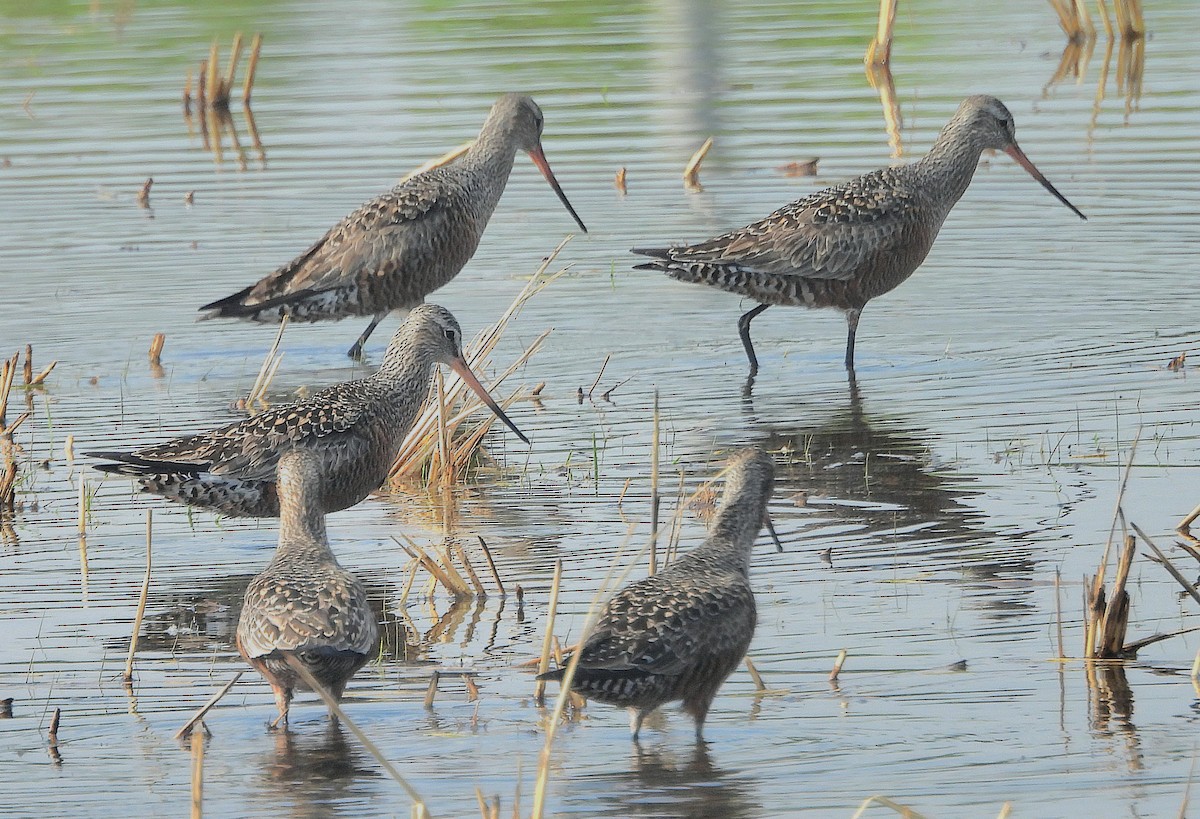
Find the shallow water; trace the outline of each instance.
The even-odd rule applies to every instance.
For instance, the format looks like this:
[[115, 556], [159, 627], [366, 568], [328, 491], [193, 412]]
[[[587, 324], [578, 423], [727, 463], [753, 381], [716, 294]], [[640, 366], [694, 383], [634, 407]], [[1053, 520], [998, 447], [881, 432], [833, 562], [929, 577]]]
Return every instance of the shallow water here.
[[[487, 446], [502, 468], [465, 486], [455, 504], [456, 532], [491, 543], [506, 581], [526, 589], [523, 619], [512, 596], [475, 605], [401, 598], [407, 560], [391, 536], [437, 543], [443, 530], [440, 503], [420, 492], [371, 499], [328, 522], [338, 555], [367, 579], [388, 625], [383, 655], [352, 683], [346, 708], [442, 817], [474, 814], [476, 788], [528, 808], [545, 727], [523, 662], [539, 653], [554, 559], [565, 562], [558, 634], [569, 644], [625, 539], [640, 548], [648, 533], [653, 390], [658, 389], [664, 439], [664, 522], [734, 447], [756, 442], [776, 452], [781, 474], [771, 512], [788, 551], [758, 550], [754, 571], [760, 621], [751, 653], [773, 694], [758, 698], [745, 671], [734, 673], [712, 707], [706, 750], [694, 751], [687, 719], [671, 707], [635, 750], [623, 714], [596, 703], [558, 735], [549, 806], [557, 815], [715, 816], [844, 815], [878, 792], [931, 816], [994, 815], [1007, 800], [1023, 815], [1175, 815], [1183, 803], [1195, 750], [1196, 693], [1187, 677], [1198, 641], [1190, 634], [1145, 648], [1138, 661], [1088, 677], [1080, 662], [1057, 663], [1055, 575], [1060, 570], [1066, 653], [1079, 654], [1082, 576], [1096, 569], [1132, 438], [1143, 427], [1124, 511], [1161, 545], [1200, 497], [1194, 387], [1165, 363], [1191, 348], [1192, 257], [1200, 234], [1190, 2], [1150, 2], [1141, 96], [1119, 89], [1116, 48], [1106, 65], [1103, 37], [1081, 77], [1052, 83], [1064, 41], [1048, 5], [1031, 0], [968, 13], [951, 4], [901, 3], [893, 68], [905, 156], [920, 155], [966, 93], [992, 92], [1013, 110], [1023, 150], [1090, 219], [1082, 224], [1003, 155], [986, 159], [920, 272], [863, 312], [854, 395], [841, 368], [845, 327], [839, 314], [775, 308], [754, 321], [762, 372], [747, 400], [736, 297], [633, 270], [627, 248], [702, 238], [761, 216], [788, 200], [891, 161], [880, 101], [861, 69], [873, 4], [689, 3], [360, 4], [352, 16], [320, 3], [9, 4], [0, 14], [0, 353], [33, 343], [36, 367], [59, 360], [20, 432], [23, 508], [0, 554], [0, 698], [14, 697], [14, 719], [0, 721], [0, 813], [183, 813], [190, 801], [190, 759], [173, 732], [243, 664], [230, 643], [244, 585], [269, 557], [275, 528], [172, 508], [64, 458], [63, 450], [133, 446], [222, 423], [253, 380], [273, 329], [193, 320], [196, 306], [238, 289], [291, 257], [337, 219], [417, 165], [471, 138], [499, 91], [529, 89], [546, 111], [545, 153], [591, 233], [572, 239], [557, 262], [571, 271], [529, 302], [500, 345], [504, 361], [549, 326], [555, 331], [519, 378], [547, 384], [540, 402], [513, 409], [533, 449], [497, 430]], [[407, 814], [408, 799], [349, 734], [330, 731], [322, 708], [302, 697], [288, 738], [264, 730], [274, 711], [266, 684], [249, 672], [208, 719], [204, 808], [211, 814]], [[529, 162], [522, 157], [474, 261], [438, 295], [471, 334], [494, 319], [572, 223]], [[265, 34], [253, 106], [261, 154], [235, 104], [240, 144], [215, 157], [180, 115], [183, 73], [236, 30]], [[360, 321], [289, 329], [273, 397], [354, 375], [343, 355]], [[1131, 571], [1132, 637], [1196, 626], [1193, 605], [1161, 568], [1140, 557]], [[145, 510], [153, 508], [155, 569], [132, 697], [119, 681], [143, 569]], [[431, 711], [421, 703], [431, 667], [477, 670], [479, 703], [449, 678]], [[92, 482], [87, 593], [78, 572], [76, 480]], [[707, 135], [717, 142], [702, 170], [703, 193], [685, 192], [678, 173]], [[148, 369], [144, 351], [155, 331], [168, 334], [161, 378]], [[55, 706], [63, 710], [57, 765], [46, 752], [46, 725]], [[678, 523], [684, 549], [703, 538], [703, 523], [688, 509]], [[622, 382], [610, 400], [576, 401], [612, 354], [596, 394]], [[820, 156], [817, 177], [785, 177], [779, 165]], [[836, 687], [825, 678], [841, 648], [850, 655]], [[136, 190], [153, 176], [149, 210], [137, 207]], [[617, 168], [627, 167], [628, 195], [613, 188]], [[9, 421], [27, 400], [15, 390]]]

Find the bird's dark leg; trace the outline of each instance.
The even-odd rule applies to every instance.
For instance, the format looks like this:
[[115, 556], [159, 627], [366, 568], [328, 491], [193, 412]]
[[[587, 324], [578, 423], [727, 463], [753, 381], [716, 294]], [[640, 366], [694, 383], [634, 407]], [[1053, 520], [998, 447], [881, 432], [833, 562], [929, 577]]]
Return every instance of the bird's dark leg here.
[[347, 352], [348, 357], [357, 360], [361, 360], [364, 346], [370, 336], [378, 325], [388, 313], [385, 311], [374, 315], [373, 319], [354, 344]]
[[760, 304], [741, 316], [738, 322], [739, 333], [746, 353], [750, 363], [750, 374], [751, 378], [757, 374], [759, 367], [750, 337], [750, 322], [758, 315], [767, 309], [771, 305], [765, 304]]
[[845, 368], [853, 374], [854, 368], [854, 357], [855, 339], [856, 331], [861, 313], [862, 308], [854, 308], [846, 311], [846, 318], [848, 326], [848, 337], [845, 358]]

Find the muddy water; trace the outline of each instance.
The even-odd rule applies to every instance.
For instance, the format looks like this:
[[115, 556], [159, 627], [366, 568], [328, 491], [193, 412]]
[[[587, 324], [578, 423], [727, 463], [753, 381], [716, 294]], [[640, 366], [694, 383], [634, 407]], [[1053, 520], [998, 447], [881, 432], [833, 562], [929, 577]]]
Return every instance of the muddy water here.
[[[14, 697], [14, 718], [0, 722], [0, 814], [179, 813], [189, 806], [190, 760], [171, 735], [242, 663], [230, 645], [242, 589], [269, 557], [274, 528], [165, 506], [63, 457], [67, 435], [79, 450], [140, 444], [227, 421], [273, 338], [270, 328], [192, 322], [196, 306], [240, 287], [291, 257], [342, 215], [420, 163], [472, 137], [497, 92], [527, 88], [546, 109], [545, 151], [591, 234], [574, 238], [559, 260], [571, 271], [530, 302], [500, 346], [503, 360], [549, 326], [555, 332], [519, 377], [547, 384], [541, 404], [514, 408], [533, 449], [497, 432], [487, 447], [502, 468], [470, 482], [452, 504], [455, 531], [491, 542], [506, 580], [527, 590], [522, 618], [512, 597], [453, 607], [444, 597], [399, 604], [407, 562], [391, 537], [439, 541], [444, 508], [421, 491], [374, 498], [329, 520], [338, 555], [367, 579], [387, 628], [381, 656], [355, 679], [346, 707], [441, 816], [473, 814], [476, 788], [527, 808], [544, 729], [523, 662], [538, 653], [554, 559], [565, 562], [560, 634], [569, 643], [629, 532], [637, 546], [648, 536], [652, 391], [661, 396], [665, 522], [733, 447], [755, 442], [777, 452], [781, 479], [771, 511], [788, 551], [755, 556], [760, 622], [752, 652], [772, 694], [758, 697], [746, 672], [735, 672], [712, 707], [707, 750], [694, 751], [686, 718], [669, 709], [635, 750], [623, 714], [597, 705], [562, 730], [554, 751], [550, 809], [561, 815], [713, 816], [844, 815], [878, 792], [931, 816], [994, 815], [1006, 800], [1025, 815], [1178, 813], [1193, 757], [1197, 698], [1187, 675], [1199, 643], [1186, 634], [1144, 649], [1138, 661], [1088, 677], [1079, 662], [1057, 663], [1055, 572], [1061, 571], [1066, 653], [1080, 653], [1081, 576], [1093, 570], [1109, 528], [1123, 461], [1142, 427], [1124, 511], [1166, 547], [1174, 524], [1200, 500], [1193, 374], [1164, 366], [1194, 347], [1192, 257], [1199, 235], [1190, 2], [1149, 2], [1143, 77], [1130, 80], [1101, 42], [1080, 75], [1053, 82], [1064, 42], [1048, 6], [1032, 0], [974, 12], [930, 2], [901, 3], [893, 65], [905, 156], [921, 153], [966, 93], [992, 92], [1012, 108], [1023, 149], [1090, 220], [1081, 224], [1003, 156], [986, 159], [920, 273], [863, 313], [855, 392], [841, 369], [845, 325], [839, 315], [775, 308], [754, 322], [762, 373], [746, 398], [736, 298], [631, 270], [627, 247], [700, 238], [753, 219], [798, 196], [891, 160], [880, 100], [861, 71], [871, 5], [741, 3], [361, 5], [353, 16], [319, 3], [22, 5], [0, 11], [0, 352], [33, 343], [37, 365], [59, 360], [45, 390], [14, 394], [9, 420], [28, 403], [33, 415], [20, 430], [23, 508], [0, 552], [0, 698]], [[264, 730], [273, 709], [267, 685], [249, 673], [209, 718], [204, 805], [211, 815], [407, 814], [408, 799], [348, 734], [328, 729], [323, 709], [302, 698], [289, 737]], [[437, 296], [473, 332], [494, 318], [572, 223], [523, 158], [473, 263]], [[265, 33], [253, 110], [261, 151], [235, 104], [240, 149], [225, 139], [219, 159], [180, 116], [182, 79], [216, 37], [226, 44], [235, 30]], [[358, 321], [289, 330], [274, 397], [352, 376], [342, 352], [362, 328]], [[1161, 568], [1139, 557], [1132, 570], [1133, 637], [1193, 627], [1195, 609]], [[119, 680], [143, 567], [145, 510], [154, 509], [154, 577], [132, 693]], [[431, 667], [478, 671], [479, 703], [449, 679], [431, 711], [421, 703]], [[76, 533], [79, 477], [89, 479], [88, 583], [82, 588]], [[707, 135], [716, 137], [697, 194], [683, 191], [679, 170]], [[144, 350], [155, 332], [168, 333], [161, 374], [148, 369]], [[684, 549], [702, 538], [702, 522], [686, 509], [677, 524]], [[63, 709], [57, 764], [45, 748], [53, 708]], [[817, 177], [787, 177], [778, 167], [817, 156]], [[836, 687], [825, 678], [841, 648], [850, 656]], [[577, 403], [610, 354], [597, 397]], [[146, 177], [154, 177], [148, 210], [135, 197]], [[627, 167], [628, 195], [612, 187], [617, 168]]]

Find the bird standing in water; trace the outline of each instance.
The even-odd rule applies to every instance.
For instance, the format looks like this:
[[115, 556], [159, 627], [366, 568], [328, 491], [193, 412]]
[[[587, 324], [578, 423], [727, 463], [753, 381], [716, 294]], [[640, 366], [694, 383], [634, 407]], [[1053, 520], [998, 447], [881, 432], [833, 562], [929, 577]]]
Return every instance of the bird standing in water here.
[[339, 564], [328, 544], [324, 515], [319, 505], [323, 475], [321, 458], [311, 450], [293, 448], [280, 457], [277, 479], [280, 502], [280, 532], [276, 552], [270, 564], [247, 587], [236, 633], [237, 650], [271, 685], [280, 715], [273, 725], [287, 726], [289, 706], [295, 689], [308, 689], [298, 673], [289, 665], [288, 658], [300, 662], [339, 702], [348, 681], [374, 655], [379, 629], [362, 583]]
[[276, 324], [286, 314], [293, 323], [332, 320], [353, 316], [373, 316], [369, 325], [347, 353], [360, 359], [364, 344], [380, 321], [392, 310], [409, 310], [452, 279], [471, 258], [506, 185], [518, 150], [526, 151], [583, 232], [588, 231], [560, 188], [542, 150], [543, 113], [530, 96], [507, 93], [494, 104], [476, 140], [461, 158], [447, 165], [415, 175], [346, 216], [305, 252], [251, 286], [200, 308], [207, 318], [227, 317]]
[[273, 517], [280, 514], [275, 478], [280, 455], [290, 449], [306, 449], [318, 453], [322, 466], [310, 503], [323, 514], [339, 511], [359, 503], [383, 483], [429, 391], [434, 364], [447, 363], [525, 444], [527, 440], [470, 371], [461, 353], [461, 330], [453, 315], [439, 305], [425, 304], [414, 309], [394, 334], [380, 368], [368, 378], [332, 385], [297, 403], [275, 405], [261, 413], [216, 430], [180, 438], [131, 452], [101, 451], [86, 454], [117, 462], [96, 465], [100, 471], [138, 477], [143, 490], [179, 502], [242, 517]]
[[[607, 602], [582, 648], [571, 687], [583, 696], [630, 709], [632, 739], [637, 740], [644, 716], [665, 703], [682, 699], [684, 710], [694, 718], [697, 741], [702, 741], [703, 724], [718, 688], [743, 659], [756, 628], [756, 605], [748, 577], [752, 546], [767, 519], [767, 509], [774, 483], [774, 463], [767, 453], [751, 447], [730, 458], [723, 496], [704, 543], [656, 574], [625, 587]], [[542, 674], [539, 679], [562, 680], [566, 667]]]
[[899, 286], [922, 264], [949, 212], [968, 188], [984, 149], [1005, 151], [1047, 190], [1082, 219], [1087, 218], [1042, 175], [1016, 144], [1014, 120], [1005, 106], [993, 96], [977, 95], [965, 99], [926, 155], [915, 163], [873, 171], [843, 184], [822, 190], [785, 206], [760, 221], [697, 244], [656, 249], [635, 249], [631, 252], [654, 258], [636, 268], [657, 270], [681, 281], [703, 284], [738, 294], [761, 303], [741, 316], [737, 326], [754, 378], [759, 366], [750, 337], [750, 322], [772, 304], [836, 308], [845, 312], [848, 328], [844, 366], [853, 373], [855, 336], [861, 311], [868, 301]]

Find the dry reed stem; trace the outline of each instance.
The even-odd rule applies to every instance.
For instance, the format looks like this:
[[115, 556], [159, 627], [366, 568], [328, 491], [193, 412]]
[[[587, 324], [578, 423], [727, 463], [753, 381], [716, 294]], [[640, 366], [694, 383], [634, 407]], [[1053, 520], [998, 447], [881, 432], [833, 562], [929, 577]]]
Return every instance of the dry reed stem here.
[[235, 33], [231, 46], [229, 63], [223, 83], [223, 88], [226, 97], [228, 97], [233, 85], [236, 69], [241, 55], [243, 43], [243, 36], [240, 31]]
[[878, 804], [889, 808], [907, 819], [926, 819], [922, 814], [883, 795], [877, 794], [866, 798], [861, 804], [856, 812], [852, 815], [851, 819], [860, 819], [869, 807], [874, 804]]
[[475, 596], [478, 598], [487, 598], [486, 590], [475, 571], [461, 542], [456, 541], [455, 544], [458, 556], [466, 572], [471, 583], [475, 590]]
[[1139, 537], [1152, 549], [1163, 565], [1197, 603], [1200, 603], [1200, 594], [1167, 557], [1141, 529], [1136, 524], [1130, 523], [1131, 526]]
[[245, 400], [247, 410], [251, 415], [255, 414], [255, 404], [265, 404], [263, 397], [267, 391], [280, 364], [283, 356], [278, 351], [285, 330], [289, 319], [288, 315], [284, 313], [274, 341], [264, 358], [255, 382]]
[[161, 354], [165, 344], [165, 334], [161, 332], [157, 332], [152, 340], [148, 352], [148, 357], [150, 364], [156, 366], [161, 364]]
[[659, 466], [660, 431], [659, 392], [656, 387], [653, 398], [652, 426], [651, 479], [651, 521], [650, 544], [649, 573], [653, 576], [657, 570], [657, 544], [660, 500], [658, 492]]
[[898, 0], [880, 0], [880, 9], [878, 18], [876, 34], [869, 45], [863, 61], [869, 66], [884, 66], [890, 62], [890, 54], [892, 43], [895, 17]]
[[372, 754], [389, 775], [400, 785], [414, 802], [414, 807], [419, 806], [426, 811], [424, 800], [412, 785], [407, 781], [384, 755], [378, 747], [346, 713], [328, 691], [303, 664], [292, 655], [288, 654], [284, 657], [288, 664], [323, 701], [333, 715], [343, 722], [368, 751]]
[[[1200, 505], [1197, 505], [1191, 512], [1182, 519], [1176, 528], [1180, 531], [1185, 532], [1189, 531], [1191, 523], [1195, 521], [1197, 517], [1200, 517]], [[2, 414], [0, 414], [0, 420], [2, 420]]]
[[1001, 809], [998, 815], [997, 819], [1007, 819], [1010, 815], [1012, 810], [1010, 802], [1005, 802], [1001, 807]]
[[190, 746], [191, 750], [191, 819], [200, 819], [203, 814], [203, 771], [204, 749], [204, 737], [203, 732], [197, 731], [192, 733]]
[[469, 597], [469, 590], [466, 584], [452, 567], [440, 565], [406, 535], [401, 533], [402, 537], [407, 541], [407, 545], [393, 536], [392, 539], [411, 557], [417, 560], [426, 571], [454, 597]]
[[400, 179], [398, 184], [402, 184], [415, 176], [452, 163], [468, 151], [474, 144], [474, 139], [462, 144], [441, 156], [424, 163]]
[[1197, 695], [1200, 696], [1200, 650], [1198, 650], [1191, 669], [1190, 678]]
[[1095, 598], [1102, 594], [1107, 564], [1114, 536], [1118, 523], [1124, 525], [1124, 515], [1122, 507], [1123, 497], [1127, 488], [1142, 430], [1140, 425], [1129, 449], [1128, 459], [1117, 494], [1112, 521], [1097, 575], [1094, 580], [1091, 597]]
[[684, 187], [692, 191], [703, 190], [698, 177], [701, 165], [713, 145], [713, 138], [709, 137], [689, 160], [683, 172]]
[[443, 491], [449, 492], [454, 479], [454, 465], [451, 459], [449, 437], [446, 424], [446, 398], [444, 386], [444, 380], [441, 368], [437, 368], [435, 372], [435, 380], [438, 441], [438, 453], [440, 457], [440, 464], [431, 461], [429, 480], [431, 484], [435, 483], [434, 476], [436, 472], [440, 471], [441, 482]]
[[1124, 657], [1124, 640], [1127, 630], [1130, 609], [1129, 596], [1125, 589], [1129, 571], [1136, 549], [1136, 538], [1132, 535], [1128, 535], [1118, 560], [1112, 593], [1108, 598], [1101, 614], [1095, 636], [1094, 656], [1107, 659]]
[[424, 706], [427, 710], [433, 707], [434, 702], [437, 691], [440, 674], [440, 670], [432, 669], [430, 680], [424, 701]]
[[174, 735], [174, 739], [179, 740], [192, 732], [197, 723], [201, 722], [203, 718], [237, 682], [246, 670], [239, 670], [226, 684], [203, 705]]
[[[529, 299], [566, 272], [566, 268], [548, 276], [544, 274], [572, 236], [567, 236], [547, 257], [497, 322], [477, 335], [463, 351], [467, 363], [477, 375], [483, 371], [490, 355], [509, 323]], [[436, 441], [436, 408], [428, 397], [401, 447], [389, 473], [389, 479], [396, 479], [399, 475], [419, 473], [430, 457]], [[461, 402], [461, 410], [447, 421], [451, 434], [470, 415], [484, 406], [468, 389], [465, 384], [455, 373], [445, 380], [445, 391], [450, 407]], [[475, 447], [495, 420], [490, 414], [482, 425], [455, 452], [455, 459], [464, 464], [473, 456]], [[535, 353], [550, 331], [546, 330], [513, 363], [487, 386], [493, 390]], [[519, 392], [498, 403], [505, 408], [517, 400]], [[430, 392], [431, 397], [437, 392], [435, 386]]]
[[243, 86], [242, 97], [243, 105], [247, 107], [250, 105], [252, 89], [262, 44], [262, 37], [261, 33], [256, 33], [253, 38], [248, 62], [246, 75]]
[[609, 362], [612, 354], [606, 354], [595, 379], [587, 391], [587, 395], [590, 400], [595, 389], [598, 385]]
[[88, 563], [86, 533], [86, 491], [87, 483], [82, 474], [79, 478], [79, 500], [78, 545], [80, 560], [81, 590], [83, 600], [87, 601], [88, 591]]
[[417, 572], [421, 565], [419, 560], [414, 558], [410, 560], [408, 572], [408, 578], [405, 584], [399, 601], [399, 605], [402, 610], [405, 607], [416, 578]]
[[1058, 659], [1061, 660], [1065, 659], [1065, 649], [1063, 629], [1061, 590], [1061, 570], [1056, 567], [1055, 582], [1056, 608], [1056, 619], [1058, 650]]
[[[546, 673], [549, 669], [550, 654], [562, 573], [562, 558], [556, 560], [549, 600], [549, 607], [541, 654], [538, 666], [538, 675]], [[545, 680], [535, 680], [534, 703], [540, 707], [544, 705]]]
[[146, 567], [135, 616], [123, 679], [127, 682], [132, 682], [133, 676], [133, 666], [141, 625], [145, 610], [151, 577], [152, 559], [152, 510], [147, 508], [146, 525]]
[[828, 679], [832, 683], [836, 683], [849, 652], [845, 649], [841, 649], [836, 658]]
[[758, 692], [766, 692], [767, 688], [761, 676], [751, 658], [748, 655], [743, 658], [745, 666], [753, 681]]
[[627, 170], [624, 166], [618, 169], [615, 175], [614, 184], [617, 190], [623, 195], [627, 194], [626, 176]]
[[0, 426], [4, 425], [9, 397], [12, 385], [15, 378], [16, 370], [19, 354], [14, 354], [11, 359], [5, 360], [0, 371]]
[[220, 85], [219, 74], [219, 48], [218, 43], [216, 39], [211, 42], [209, 58], [207, 62], [207, 86], [209, 90], [210, 107], [220, 107], [227, 104], [227, 95], [224, 94]]
[[29, 381], [28, 386], [35, 387], [42, 385], [47, 377], [49, 376], [56, 366], [58, 362], [54, 360]]
[[506, 596], [506, 592], [496, 565], [490, 550], [482, 536], [477, 536], [489, 567], [489, 569], [502, 597]]

